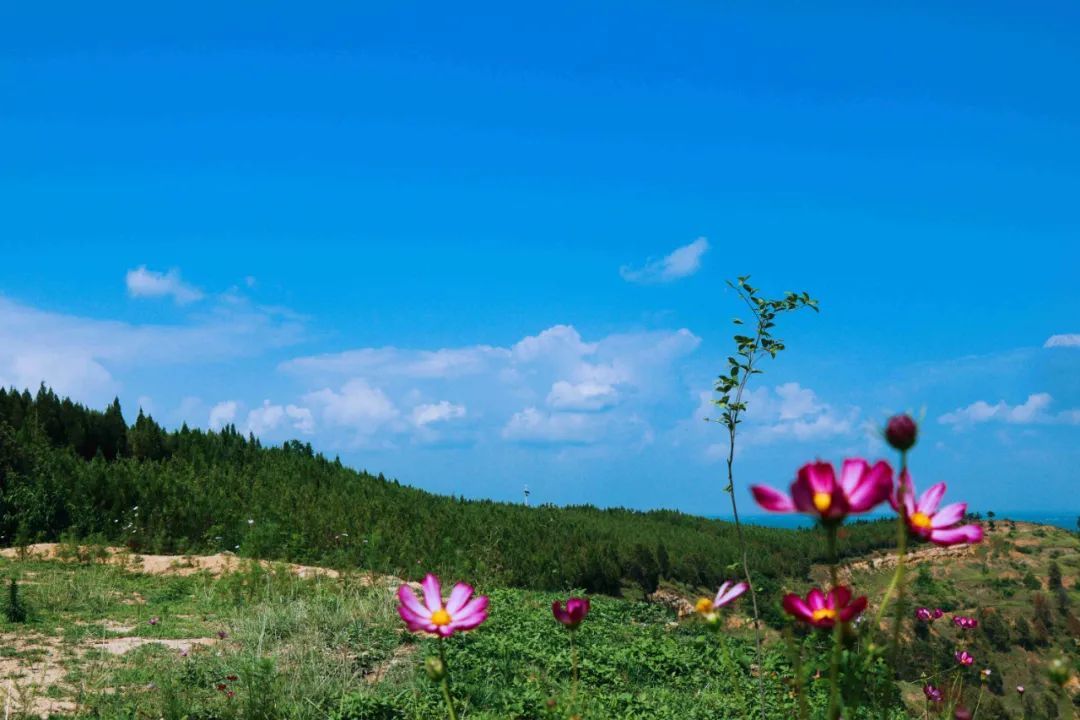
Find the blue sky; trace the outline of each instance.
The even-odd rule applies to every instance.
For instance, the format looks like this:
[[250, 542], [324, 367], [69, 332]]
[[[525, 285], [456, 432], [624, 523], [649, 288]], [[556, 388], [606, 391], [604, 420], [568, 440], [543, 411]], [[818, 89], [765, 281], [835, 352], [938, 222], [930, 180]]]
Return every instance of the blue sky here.
[[348, 462], [439, 492], [515, 500], [528, 482], [535, 500], [723, 513], [720, 428], [702, 422], [713, 377], [723, 368], [739, 304], [723, 280], [749, 272], [764, 291], [807, 290], [821, 300], [821, 314], [785, 318], [780, 334], [791, 348], [758, 379], [738, 461], [740, 480], [783, 485], [807, 459], [886, 454], [872, 429], [898, 408], [925, 413], [924, 438], [913, 461], [917, 483], [942, 480], [977, 509], [1075, 509], [1075, 468], [1080, 460], [1080, 228], [1075, 199], [1080, 191], [1080, 36], [1076, 6], [990, 3], [867, 10], [853, 5], [715, 4], [484, 6], [304, 4], [194, 5], [175, 10], [137, 5], [20, 4], [0, 11], [0, 383], [21, 386], [46, 382], [95, 406], [119, 395], [130, 416], [140, 404], [166, 425], [235, 423], [274, 443], [295, 435]]

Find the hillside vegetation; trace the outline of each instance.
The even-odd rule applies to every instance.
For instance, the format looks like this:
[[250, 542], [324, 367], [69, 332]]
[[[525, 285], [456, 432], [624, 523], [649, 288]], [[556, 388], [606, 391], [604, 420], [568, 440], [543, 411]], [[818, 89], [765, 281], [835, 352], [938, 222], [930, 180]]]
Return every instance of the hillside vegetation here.
[[[130, 427], [125, 423], [118, 400], [103, 411], [89, 410], [42, 387], [36, 395], [0, 390], [0, 544], [13, 545], [75, 537], [123, 545], [137, 552], [171, 553], [232, 551], [240, 555], [343, 568], [362, 568], [414, 579], [428, 571], [492, 585], [548, 590], [575, 588], [618, 595], [627, 586], [651, 593], [661, 577], [694, 587], [715, 585], [738, 559], [734, 525], [669, 511], [639, 512], [617, 509], [537, 507], [439, 496], [341, 465], [294, 440], [271, 448], [229, 426], [216, 433], [183, 428], [169, 433], [142, 412]], [[755, 572], [766, 586], [782, 577], [804, 575], [824, 551], [814, 534], [747, 526], [747, 539], [753, 548]], [[851, 524], [841, 551], [853, 555], [889, 545], [894, 530], [884, 523]]]

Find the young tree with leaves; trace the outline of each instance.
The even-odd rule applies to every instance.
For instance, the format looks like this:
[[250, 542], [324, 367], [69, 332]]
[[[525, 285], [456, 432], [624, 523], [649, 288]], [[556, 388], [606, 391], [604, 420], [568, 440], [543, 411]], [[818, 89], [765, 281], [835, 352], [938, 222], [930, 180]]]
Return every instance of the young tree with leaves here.
[[[717, 379], [714, 389], [721, 396], [713, 402], [722, 412], [718, 421], [728, 430], [729, 448], [727, 459], [727, 484], [724, 489], [729, 495], [738, 537], [743, 575], [750, 589], [754, 621], [757, 663], [760, 669], [762, 660], [762, 638], [760, 616], [756, 593], [749, 567], [747, 546], [738, 512], [733, 473], [733, 465], [738, 425], [747, 407], [744, 395], [750, 377], [764, 372], [757, 366], [766, 355], [774, 359], [785, 347], [784, 342], [773, 335], [777, 318], [780, 314], [806, 308], [818, 311], [818, 302], [806, 293], [787, 292], [780, 300], [760, 297], [758, 288], [750, 286], [748, 274], [728, 283], [750, 310], [752, 334], [735, 334], [736, 354], [728, 357], [728, 371]], [[758, 672], [761, 718], [765, 718], [764, 672]], [[738, 326], [746, 326], [743, 320], [736, 318], [732, 321]]]

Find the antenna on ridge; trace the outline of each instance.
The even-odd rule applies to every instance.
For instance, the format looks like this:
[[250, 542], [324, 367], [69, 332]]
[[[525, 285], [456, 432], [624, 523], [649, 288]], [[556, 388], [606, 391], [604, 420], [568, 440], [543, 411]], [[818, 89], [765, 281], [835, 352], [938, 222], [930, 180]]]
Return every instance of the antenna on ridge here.
[[530, 490], [526, 484], [524, 487], [524, 504], [527, 508], [529, 506], [529, 502]]

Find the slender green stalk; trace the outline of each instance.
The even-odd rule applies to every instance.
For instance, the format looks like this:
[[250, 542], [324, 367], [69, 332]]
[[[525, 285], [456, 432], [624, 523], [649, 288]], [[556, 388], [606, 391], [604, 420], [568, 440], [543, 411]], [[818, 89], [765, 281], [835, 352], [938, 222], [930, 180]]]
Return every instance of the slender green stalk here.
[[[733, 482], [733, 465], [735, 442], [736, 427], [733, 423], [729, 428], [730, 435], [729, 452], [727, 461], [728, 485], [734, 520], [741, 552], [742, 570], [750, 592], [753, 615], [755, 638], [755, 654], [758, 671], [758, 679], [759, 699], [761, 718], [765, 720], [765, 699], [764, 672], [762, 658], [762, 631], [760, 625], [760, 617], [756, 593], [750, 572], [748, 558], [748, 551], [738, 512]], [[748, 372], [739, 389], [737, 398], [741, 398], [746, 381], [750, 377]]]
[[578, 710], [577, 705], [577, 698], [579, 681], [578, 654], [575, 642], [576, 629], [569, 630], [571, 652], [572, 668], [572, 679], [571, 706], [575, 711]]
[[[897, 497], [900, 510], [898, 514], [898, 555], [896, 575], [897, 581], [897, 599], [895, 607], [893, 632], [890, 647], [890, 656], [895, 664], [898, 649], [900, 632], [903, 622], [905, 591], [904, 577], [905, 571], [906, 549], [908, 533], [906, 517], [906, 507], [904, 503], [904, 495], [908, 489], [902, 481], [898, 486]], [[906, 475], [907, 459], [907, 451], [900, 451], [900, 478], [903, 479]]]
[[790, 623], [785, 630], [785, 638], [787, 642], [794, 673], [799, 714], [799, 720], [809, 720], [809, 712], [805, 689], [804, 676], [804, 670], [802, 664], [802, 648], [796, 643]]
[[444, 642], [441, 638], [438, 642], [439, 656], [444, 668], [444, 674], [440, 682], [441, 693], [447, 707], [449, 720], [458, 720], [456, 712], [450, 691], [448, 672], [448, 667], [445, 656]]
[[978, 712], [979, 707], [981, 703], [982, 696], [984, 683], [981, 683], [975, 707], [972, 713], [972, 720], [974, 720]]
[[[903, 612], [904, 590], [903, 580], [904, 576], [908, 534], [904, 496], [908, 488], [904, 483], [898, 483], [897, 498], [898, 509], [897, 528], [897, 565], [889, 585], [882, 599], [875, 617], [874, 628], [878, 628], [886, 608], [893, 593], [897, 593], [897, 601], [895, 605], [893, 634], [891, 638], [890, 655], [895, 662], [896, 651], [898, 644]], [[901, 450], [900, 477], [903, 478], [906, 472], [907, 452]]]
[[723, 661], [726, 669], [730, 677], [734, 678], [738, 696], [739, 704], [745, 714], [746, 711], [746, 700], [742, 685], [739, 681], [740, 673], [730, 654], [730, 650], [728, 644], [728, 638], [720, 636], [718, 631], [718, 639], [721, 645]]
[[[839, 669], [842, 649], [843, 625], [840, 619], [836, 616], [833, 628], [833, 648], [830, 665], [830, 693], [828, 717], [832, 720], [840, 719], [843, 709], [843, 701], [839, 685]], [[828, 547], [830, 559], [830, 568], [831, 590], [835, 590], [838, 585], [838, 575], [837, 524], [831, 523], [826, 526]]]
[[[748, 283], [749, 276], [743, 276], [728, 284], [748, 306], [755, 320], [756, 328], [754, 336], [735, 335], [734, 339], [737, 346], [736, 356], [728, 357], [729, 372], [720, 376], [714, 389], [723, 396], [715, 403], [724, 409], [722, 421], [729, 431], [729, 452], [727, 460], [727, 485], [725, 490], [729, 493], [741, 556], [743, 576], [749, 587], [753, 613], [760, 710], [761, 720], [766, 720], [765, 687], [762, 648], [763, 641], [760, 614], [755, 587], [749, 570], [748, 551], [738, 511], [733, 476], [733, 464], [737, 429], [741, 413], [746, 407], [743, 398], [749, 377], [762, 371], [755, 367], [755, 361], [767, 353], [773, 358], [785, 348], [783, 342], [772, 337], [771, 331], [778, 313], [809, 307], [816, 312], [818, 303], [806, 293], [787, 292], [783, 299], [767, 300], [757, 296], [757, 290]], [[740, 326], [743, 322], [736, 318], [735, 323]]]

